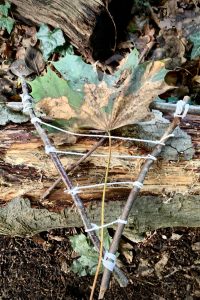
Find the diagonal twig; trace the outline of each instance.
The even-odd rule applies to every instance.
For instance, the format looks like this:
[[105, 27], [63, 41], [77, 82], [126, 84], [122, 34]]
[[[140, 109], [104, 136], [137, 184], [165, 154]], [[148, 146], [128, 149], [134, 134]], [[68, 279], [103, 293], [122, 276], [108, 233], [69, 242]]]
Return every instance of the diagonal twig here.
[[[24, 105], [24, 109], [29, 116], [31, 120], [37, 119], [32, 106], [32, 102], [33, 98], [29, 95], [28, 91], [27, 84], [23, 77], [21, 77], [23, 95], [22, 97], [22, 101]], [[64, 168], [56, 152], [50, 152], [49, 154], [66, 187], [70, 190], [74, 188], [69, 177], [66, 173]], [[72, 193], [71, 195], [75, 205], [80, 215], [84, 225], [86, 229], [92, 229], [91, 223], [87, 215], [87, 213], [82, 201], [78, 195]], [[40, 125], [37, 121], [33, 121], [34, 125], [40, 137], [43, 142], [45, 147], [52, 148], [52, 144], [45, 131]], [[118, 266], [115, 266], [114, 273], [117, 280], [122, 288], [128, 285], [128, 281], [124, 273], [120, 270]], [[100, 242], [98, 236], [93, 230], [87, 233], [89, 237], [95, 247], [98, 252], [100, 247]], [[105, 254], [105, 249], [103, 249], [103, 253]]]
[[[140, 191], [140, 187], [134, 186], [129, 195], [126, 203], [120, 218], [123, 220], [127, 220], [132, 207]], [[110, 247], [109, 252], [110, 253], [115, 255], [118, 249], [119, 244], [125, 225], [126, 224], [118, 223], [118, 224], [118, 225]], [[106, 268], [105, 267], [103, 274], [100, 290], [99, 295], [99, 299], [103, 299], [105, 293], [109, 286], [110, 277], [112, 272]], [[161, 139], [161, 141], [167, 141], [174, 130], [180, 123], [181, 122], [181, 118], [177, 116], [175, 116], [172, 122], [166, 130], [164, 134]], [[153, 164], [154, 160], [150, 159], [147, 159], [143, 165], [137, 179], [138, 182], [143, 183], [148, 172], [150, 168]], [[163, 149], [164, 145], [158, 144], [160, 145], [155, 146], [155, 147], [151, 154], [154, 157], [158, 157]], [[186, 102], [189, 101], [189, 97], [185, 96], [183, 100]]]
[[[95, 143], [93, 147], [83, 156], [75, 163], [68, 166], [65, 171], [68, 173], [69, 173], [76, 170], [80, 164], [94, 152], [105, 140], [105, 138], [101, 138], [97, 143]], [[41, 199], [41, 201], [45, 199], [51, 192], [62, 180], [62, 179], [60, 176], [45, 192], [42, 196]]]

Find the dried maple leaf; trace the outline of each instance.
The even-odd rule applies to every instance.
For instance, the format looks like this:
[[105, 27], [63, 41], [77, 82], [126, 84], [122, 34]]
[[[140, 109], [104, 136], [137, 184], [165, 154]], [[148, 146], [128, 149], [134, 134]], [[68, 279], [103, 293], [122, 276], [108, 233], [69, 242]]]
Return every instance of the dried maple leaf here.
[[67, 97], [63, 96], [59, 98], [54, 98], [48, 97], [43, 99], [39, 102], [37, 103], [36, 108], [36, 109], [42, 111], [46, 115], [51, 118], [56, 119], [61, 119], [68, 120], [76, 115], [74, 110], [71, 107], [68, 102], [68, 101]]
[[137, 67], [132, 74], [129, 74], [120, 87], [108, 87], [106, 83], [102, 81], [99, 85], [91, 84], [85, 84], [84, 91], [85, 96], [83, 105], [81, 107], [78, 117], [79, 123], [83, 127], [88, 127], [104, 131], [109, 131], [129, 124], [133, 124], [145, 118], [149, 113], [148, 109], [150, 104], [154, 99], [157, 96], [171, 87], [164, 82], [164, 77], [167, 71], [164, 67], [164, 63], [160, 61], [150, 63], [146, 63]]

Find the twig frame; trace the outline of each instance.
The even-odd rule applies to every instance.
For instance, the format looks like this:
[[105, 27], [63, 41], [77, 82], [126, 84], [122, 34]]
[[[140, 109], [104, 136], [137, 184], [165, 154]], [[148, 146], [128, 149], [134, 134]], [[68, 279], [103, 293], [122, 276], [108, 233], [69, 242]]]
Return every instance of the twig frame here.
[[[64, 168], [57, 154], [58, 153], [50, 152], [49, 154], [55, 166], [61, 177], [63, 182], [68, 189], [73, 189], [72, 183], [69, 177], [66, 173]], [[92, 225], [88, 216], [85, 208], [83, 203], [80, 198], [77, 194], [71, 194], [72, 198], [79, 214], [86, 229], [91, 229]], [[37, 118], [32, 107], [32, 98], [29, 94], [26, 81], [23, 77], [21, 77], [22, 91], [23, 91], [22, 100], [25, 99], [24, 101], [26, 105], [26, 112], [30, 117], [30, 119]], [[45, 147], [52, 147], [52, 144], [45, 131], [38, 122], [33, 122], [36, 130], [44, 144]], [[128, 285], [128, 280], [124, 274], [119, 268], [118, 266], [115, 266], [114, 272], [116, 280], [119, 282], [120, 286], [124, 287]], [[100, 242], [98, 236], [94, 231], [89, 231], [88, 235], [90, 239], [97, 251], [99, 251], [100, 246]], [[103, 254], [105, 253], [105, 249], [103, 249]]]

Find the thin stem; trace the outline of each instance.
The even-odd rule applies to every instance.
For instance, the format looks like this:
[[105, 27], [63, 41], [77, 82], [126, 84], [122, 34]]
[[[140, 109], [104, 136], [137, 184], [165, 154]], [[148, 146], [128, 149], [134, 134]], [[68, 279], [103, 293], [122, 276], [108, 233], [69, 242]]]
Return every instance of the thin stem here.
[[[129, 195], [126, 203], [120, 218], [124, 220], [127, 220], [130, 213], [132, 207], [140, 191], [140, 187], [134, 186]], [[118, 225], [110, 247], [109, 252], [113, 254], [116, 254], [119, 244], [125, 225], [120, 223]], [[105, 267], [104, 271], [101, 284], [99, 296], [99, 299], [103, 299], [105, 293], [109, 286], [110, 277], [111, 275], [111, 271], [106, 268]], [[144, 163], [138, 176], [137, 181], [143, 183], [148, 172], [150, 168], [153, 164], [155, 162], [151, 159], [147, 159]], [[161, 139], [161, 141], [167, 141], [169, 138], [169, 136], [180, 123], [180, 119], [179, 117], [175, 117], [172, 122], [166, 130], [164, 134]], [[154, 149], [151, 154], [152, 156], [157, 157], [159, 156], [164, 146], [162, 145], [157, 145]], [[183, 100], [186, 102], [189, 100], [189, 96], [185, 96]]]
[[109, 138], [109, 151], [108, 160], [106, 168], [106, 172], [105, 176], [103, 192], [102, 197], [101, 217], [101, 226], [100, 237], [100, 245], [99, 254], [98, 263], [95, 275], [91, 292], [90, 296], [90, 300], [94, 299], [93, 298], [96, 285], [102, 262], [103, 254], [103, 250], [104, 232], [104, 226], [103, 228], [104, 223], [105, 205], [105, 200], [106, 190], [108, 178], [109, 169], [110, 165], [111, 157], [111, 139], [110, 132], [108, 132]]
[[[68, 174], [73, 171], [74, 172], [82, 162], [92, 154], [105, 140], [105, 138], [101, 138], [88, 152], [75, 163], [70, 165], [66, 168], [66, 171]], [[60, 176], [53, 184], [53, 185], [48, 188], [43, 195], [42, 194], [41, 200], [44, 200], [51, 192], [62, 180], [62, 179]]]

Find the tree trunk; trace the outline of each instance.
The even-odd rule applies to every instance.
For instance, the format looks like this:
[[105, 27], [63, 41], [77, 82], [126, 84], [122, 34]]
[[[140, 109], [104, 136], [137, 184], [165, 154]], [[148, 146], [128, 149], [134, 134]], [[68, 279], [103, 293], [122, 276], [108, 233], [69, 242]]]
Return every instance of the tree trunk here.
[[38, 25], [42, 23], [48, 24], [56, 28], [62, 29], [69, 39], [70, 42], [83, 54], [90, 57], [92, 56], [96, 59], [106, 58], [111, 54], [116, 42], [117, 34], [120, 35], [120, 31], [123, 31], [129, 19], [131, 10], [132, 0], [125, 0], [122, 5], [116, 0], [109, 4], [108, 11], [103, 0], [89, 0], [85, 1], [81, 0], [58, 0], [54, 1], [50, 0], [46, 1], [36, 0], [9, 0], [13, 4], [12, 12], [23, 18], [31, 21]]

